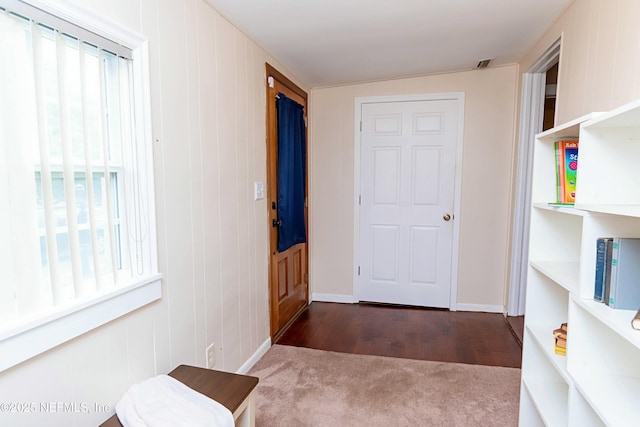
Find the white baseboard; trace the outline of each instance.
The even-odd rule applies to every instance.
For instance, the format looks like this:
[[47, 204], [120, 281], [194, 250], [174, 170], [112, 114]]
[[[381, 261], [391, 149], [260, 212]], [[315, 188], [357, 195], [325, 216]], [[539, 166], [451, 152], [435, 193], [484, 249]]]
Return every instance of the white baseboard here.
[[483, 312], [496, 313], [504, 313], [505, 307], [501, 305], [494, 305], [472, 304], [465, 304], [457, 303], [455, 309], [457, 311]]
[[351, 295], [335, 294], [328, 294], [312, 293], [311, 298], [312, 301], [324, 302], [345, 303], [350, 304], [359, 303], [358, 299]]
[[271, 346], [271, 338], [269, 337], [263, 343], [253, 355], [238, 369], [236, 373], [241, 374], [246, 374], [262, 357], [269, 350]]
[[[312, 293], [311, 296], [311, 301], [324, 302], [343, 303], [352, 304], [360, 302], [354, 295], [334, 294]], [[506, 309], [504, 306], [500, 305], [467, 304], [458, 304], [451, 308], [452, 311], [488, 312], [493, 313], [504, 313]]]

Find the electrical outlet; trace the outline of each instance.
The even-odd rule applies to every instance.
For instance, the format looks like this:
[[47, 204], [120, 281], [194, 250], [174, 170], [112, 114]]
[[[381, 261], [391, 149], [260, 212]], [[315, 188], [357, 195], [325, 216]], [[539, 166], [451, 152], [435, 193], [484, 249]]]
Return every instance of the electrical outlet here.
[[212, 369], [215, 365], [215, 345], [212, 343], [211, 345], [207, 347], [206, 352], [207, 368]]

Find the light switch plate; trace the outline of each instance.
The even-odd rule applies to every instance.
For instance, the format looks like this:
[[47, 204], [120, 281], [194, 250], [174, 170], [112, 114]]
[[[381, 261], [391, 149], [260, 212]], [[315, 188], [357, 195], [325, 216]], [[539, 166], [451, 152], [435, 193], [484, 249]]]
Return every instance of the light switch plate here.
[[264, 183], [262, 182], [254, 182], [254, 200], [261, 200], [265, 198], [265, 190]]

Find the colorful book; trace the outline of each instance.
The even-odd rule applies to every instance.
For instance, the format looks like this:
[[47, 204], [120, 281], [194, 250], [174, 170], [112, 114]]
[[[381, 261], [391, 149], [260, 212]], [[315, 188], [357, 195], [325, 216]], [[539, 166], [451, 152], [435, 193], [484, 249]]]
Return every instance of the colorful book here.
[[566, 203], [575, 203], [576, 183], [578, 163], [578, 141], [562, 141], [564, 144], [563, 158], [564, 162], [564, 197], [563, 201]]
[[636, 310], [640, 309], [640, 261], [640, 238], [613, 238], [610, 285], [609, 306], [617, 309]]
[[556, 170], [556, 200], [557, 204], [564, 205], [566, 204], [573, 205], [575, 201], [576, 182], [578, 159], [578, 140], [562, 140], [554, 142], [554, 146]]

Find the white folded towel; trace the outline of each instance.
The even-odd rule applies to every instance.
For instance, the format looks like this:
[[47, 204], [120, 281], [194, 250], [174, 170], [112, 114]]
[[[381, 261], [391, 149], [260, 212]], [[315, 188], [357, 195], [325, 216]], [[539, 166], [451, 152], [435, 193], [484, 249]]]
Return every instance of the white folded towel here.
[[194, 390], [177, 380], [167, 375], [159, 375], [131, 386], [116, 405], [116, 414], [124, 427], [170, 427], [183, 426], [234, 427], [234, 420], [230, 411], [221, 404]]

